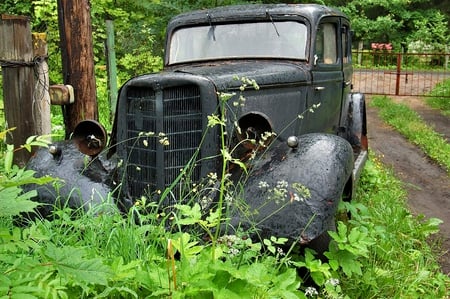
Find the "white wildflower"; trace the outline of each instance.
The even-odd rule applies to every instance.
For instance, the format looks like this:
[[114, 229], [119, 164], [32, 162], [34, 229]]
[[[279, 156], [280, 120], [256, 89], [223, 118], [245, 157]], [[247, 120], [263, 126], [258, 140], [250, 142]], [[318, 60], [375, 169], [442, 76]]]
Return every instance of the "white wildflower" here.
[[268, 183], [264, 181], [260, 181], [258, 184], [258, 188], [261, 189], [267, 189], [269, 188], [269, 184]]
[[326, 281], [326, 284], [329, 284], [333, 286], [334, 287], [338, 286], [340, 283], [339, 279], [334, 278], [330, 278], [330, 279]]
[[292, 199], [293, 201], [302, 202], [304, 201], [304, 198], [302, 197], [298, 197], [300, 196], [296, 193], [293, 194], [293, 199]]
[[277, 251], [280, 256], [285, 256], [285, 254], [282, 248], [278, 247], [277, 246]]
[[318, 290], [317, 292], [316, 288], [312, 287], [307, 287], [305, 291], [305, 295], [308, 296], [312, 296], [310, 297], [317, 296], [318, 294]]
[[240, 250], [236, 248], [231, 248], [229, 249], [229, 253], [231, 256], [235, 256], [239, 254]]
[[288, 182], [284, 180], [281, 180], [277, 182], [276, 187], [278, 189], [286, 189], [288, 186]]

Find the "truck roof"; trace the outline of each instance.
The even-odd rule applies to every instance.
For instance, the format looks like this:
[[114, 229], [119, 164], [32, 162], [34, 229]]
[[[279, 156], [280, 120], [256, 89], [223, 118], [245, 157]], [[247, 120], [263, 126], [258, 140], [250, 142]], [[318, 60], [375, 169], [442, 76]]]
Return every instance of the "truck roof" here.
[[296, 16], [305, 18], [312, 24], [317, 23], [322, 17], [333, 16], [348, 18], [341, 11], [323, 5], [313, 4], [254, 4], [252, 5], [236, 5], [219, 7], [210, 9], [198, 10], [181, 14], [172, 18], [168, 25], [167, 30], [169, 32], [180, 26], [186, 26], [198, 24], [212, 23], [232, 22], [237, 20], [242, 21], [261, 21], [282, 16]]

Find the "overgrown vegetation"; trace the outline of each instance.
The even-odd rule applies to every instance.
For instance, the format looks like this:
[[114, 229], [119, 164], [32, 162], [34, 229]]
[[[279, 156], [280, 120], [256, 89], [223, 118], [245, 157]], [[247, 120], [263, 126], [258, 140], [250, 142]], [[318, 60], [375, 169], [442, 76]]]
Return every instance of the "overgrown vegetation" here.
[[376, 243], [372, 245], [366, 258], [362, 262], [364, 271], [362, 275], [354, 280], [347, 279], [343, 281], [342, 287], [350, 298], [434, 298], [446, 298], [450, 281], [448, 276], [442, 274], [433, 256], [436, 254], [435, 249], [440, 250], [437, 243], [428, 244], [428, 236], [436, 232], [441, 221], [437, 219], [426, 219], [421, 215], [415, 217], [409, 212], [405, 202], [406, 194], [401, 183], [390, 170], [384, 168], [377, 158], [372, 156], [364, 170], [357, 200], [353, 203], [347, 205], [348, 210], [352, 211], [352, 218], [349, 222], [349, 226], [361, 226]]
[[375, 96], [370, 104], [378, 108], [381, 118], [387, 123], [391, 125], [413, 143], [422, 149], [426, 154], [449, 172], [450, 172], [450, 146], [442, 136], [433, 130], [430, 126], [426, 124], [418, 114], [405, 105], [394, 103], [389, 97]]
[[[104, 205], [108, 207], [109, 213], [99, 213], [104, 207], [86, 212], [65, 207], [55, 209], [52, 221], [38, 218], [24, 226], [17, 226], [18, 213], [28, 211], [37, 205], [28, 199], [35, 194], [29, 193], [19, 196], [21, 185], [30, 182], [32, 172], [14, 168], [0, 177], [0, 206], [4, 207], [0, 216], [0, 296], [11, 298], [162, 298], [307, 298], [445, 298], [450, 281], [448, 276], [442, 274], [435, 258], [435, 247], [427, 244], [428, 237], [438, 231], [439, 220], [412, 216], [405, 206], [405, 195], [400, 183], [372, 157], [363, 174], [358, 199], [342, 206], [344, 213], [351, 213], [351, 220], [340, 221], [337, 231], [332, 233], [333, 241], [326, 255], [329, 259], [325, 262], [317, 259], [309, 249], [304, 254], [284, 246], [286, 240], [274, 237], [262, 240], [251, 240], [244, 231], [237, 235], [213, 236], [212, 229], [226, 220], [216, 209], [206, 218], [202, 217], [199, 205], [177, 205], [172, 212], [165, 214], [155, 211], [156, 204], [143, 198], [124, 216], [106, 198]], [[205, 235], [215, 238], [215, 243], [203, 240]], [[47, 183], [50, 178], [41, 178], [32, 182]], [[298, 275], [298, 269], [309, 270], [303, 275]]]

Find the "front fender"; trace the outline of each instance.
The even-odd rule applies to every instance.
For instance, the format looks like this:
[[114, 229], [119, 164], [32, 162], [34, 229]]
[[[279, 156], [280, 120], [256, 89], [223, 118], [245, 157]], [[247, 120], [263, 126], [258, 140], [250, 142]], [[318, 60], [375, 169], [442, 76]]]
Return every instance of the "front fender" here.
[[40, 148], [30, 160], [27, 165], [27, 169], [35, 171], [34, 177], [50, 176], [59, 179], [57, 184], [51, 183], [40, 185], [30, 184], [23, 187], [24, 191], [33, 190], [37, 190], [37, 196], [34, 200], [44, 204], [38, 211], [43, 216], [49, 216], [55, 205], [77, 209], [82, 208], [86, 211], [93, 207], [102, 205], [108, 198], [111, 189], [108, 183], [110, 179], [109, 173], [113, 167], [99, 156], [93, 159], [81, 153], [73, 141], [69, 140], [55, 143], [52, 145], [50, 150], [46, 148]]
[[[292, 241], [298, 241], [302, 244], [307, 244], [327, 230], [336, 213], [337, 207], [345, 186], [351, 175], [353, 167], [353, 153], [351, 145], [341, 137], [325, 134], [309, 134], [298, 137], [299, 143], [297, 148], [293, 149], [283, 142], [273, 146], [254, 166], [248, 179], [244, 186], [244, 198], [248, 209], [235, 214], [232, 223], [239, 223], [246, 228], [254, 226], [261, 237], [268, 237], [272, 236], [288, 238]], [[301, 186], [305, 186], [309, 190], [310, 196], [302, 190]]]

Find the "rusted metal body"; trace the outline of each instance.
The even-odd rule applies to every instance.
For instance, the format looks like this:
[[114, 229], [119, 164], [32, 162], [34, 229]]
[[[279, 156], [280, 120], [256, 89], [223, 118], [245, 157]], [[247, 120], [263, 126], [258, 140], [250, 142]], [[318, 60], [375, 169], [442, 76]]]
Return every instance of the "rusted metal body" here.
[[[367, 143], [364, 95], [351, 92], [352, 78], [350, 25], [346, 16], [335, 10], [319, 5], [279, 5], [236, 6], [188, 13], [174, 18], [168, 27], [164, 72], [134, 77], [122, 86], [119, 94], [109, 153], [124, 163], [117, 170], [116, 182], [110, 186], [120, 186], [120, 192], [116, 195], [119, 202], [131, 203], [144, 197], [158, 201], [161, 210], [171, 209], [174, 204], [186, 202], [182, 181], [197, 182], [211, 173], [220, 173], [222, 163], [219, 127], [208, 127], [208, 116], [226, 114], [225, 137], [233, 157], [247, 163], [250, 177], [240, 180], [243, 174], [238, 166], [229, 169], [232, 178], [243, 185], [243, 196], [251, 216], [238, 210], [231, 211], [233, 225], [256, 228], [262, 235], [283, 237], [306, 244], [324, 234], [334, 222], [337, 204], [343, 198], [350, 200], [357, 179], [367, 157]], [[266, 188], [285, 188], [281, 206], [275, 201], [271, 202]], [[247, 139], [262, 140], [267, 132], [272, 134], [260, 151], [254, 152], [255, 148]], [[252, 78], [259, 86], [259, 91], [249, 87], [242, 89], [242, 81], [235, 78]], [[234, 93], [225, 106], [221, 106], [220, 93]], [[299, 186], [303, 186], [310, 192], [310, 196], [301, 197]], [[181, 177], [186, 169], [189, 164], [189, 178]], [[241, 95], [245, 98], [245, 104], [233, 105], [242, 101]], [[168, 196], [162, 199], [156, 195], [162, 193]], [[88, 129], [83, 131], [85, 137], [90, 134]], [[161, 142], [161, 136], [169, 142]], [[260, 182], [266, 182], [262, 189]], [[238, 40], [243, 44], [232, 43]]]

